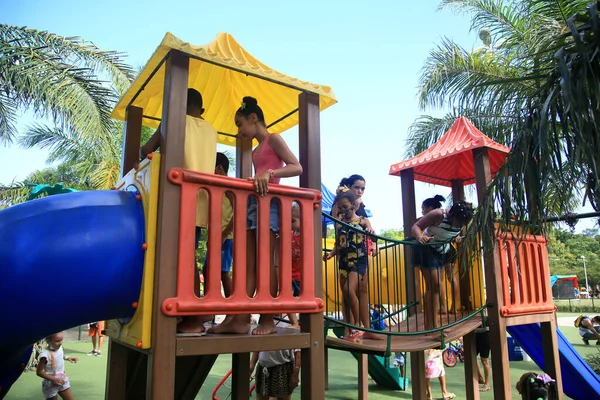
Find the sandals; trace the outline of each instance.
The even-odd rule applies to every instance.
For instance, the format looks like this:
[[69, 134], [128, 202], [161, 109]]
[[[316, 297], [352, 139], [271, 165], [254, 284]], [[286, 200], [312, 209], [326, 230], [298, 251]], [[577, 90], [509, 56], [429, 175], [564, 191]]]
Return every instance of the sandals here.
[[443, 397], [444, 400], [448, 400], [453, 399], [457, 396], [453, 393], [448, 393], [447, 395]]
[[486, 392], [491, 390], [491, 387], [488, 385], [482, 385], [484, 386], [480, 386], [479, 389], [480, 392]]
[[360, 331], [353, 330], [350, 334], [350, 335], [342, 337], [342, 339], [347, 341], [354, 342], [360, 342], [362, 339], [364, 335], [364, 332]]

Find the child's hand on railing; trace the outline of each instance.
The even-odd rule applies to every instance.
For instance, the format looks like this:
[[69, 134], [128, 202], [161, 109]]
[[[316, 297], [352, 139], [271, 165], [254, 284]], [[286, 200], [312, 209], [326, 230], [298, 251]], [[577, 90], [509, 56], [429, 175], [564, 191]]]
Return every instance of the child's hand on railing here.
[[371, 246], [370, 252], [372, 257], [376, 257], [378, 255], [379, 251], [376, 243], [374, 241], [373, 244]]
[[424, 244], [425, 244], [432, 240], [432, 237], [426, 236], [427, 235], [422, 235], [418, 240], [419, 243]]
[[333, 258], [334, 255], [333, 252], [330, 252], [326, 253], [323, 257], [323, 261], [326, 261], [332, 258]]

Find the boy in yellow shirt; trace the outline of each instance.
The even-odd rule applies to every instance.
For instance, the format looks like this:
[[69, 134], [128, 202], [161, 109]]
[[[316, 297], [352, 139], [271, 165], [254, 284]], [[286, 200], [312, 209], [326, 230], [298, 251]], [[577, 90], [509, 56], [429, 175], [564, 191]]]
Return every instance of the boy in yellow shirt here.
[[[196, 90], [189, 87], [187, 95], [186, 116], [186, 130], [185, 135], [183, 168], [205, 173], [213, 173], [216, 161], [216, 150], [218, 133], [211, 124], [201, 117], [204, 112], [202, 95]], [[196, 248], [200, 238], [201, 228], [206, 228], [208, 219], [208, 194], [202, 190], [198, 192], [196, 212]], [[184, 333], [204, 333], [203, 318], [196, 316], [184, 318], [178, 326], [178, 331]], [[157, 150], [160, 145], [160, 135], [161, 127], [159, 127], [151, 138], [140, 149], [140, 159], [143, 160], [148, 154]], [[195, 287], [199, 295], [199, 275], [195, 273]]]

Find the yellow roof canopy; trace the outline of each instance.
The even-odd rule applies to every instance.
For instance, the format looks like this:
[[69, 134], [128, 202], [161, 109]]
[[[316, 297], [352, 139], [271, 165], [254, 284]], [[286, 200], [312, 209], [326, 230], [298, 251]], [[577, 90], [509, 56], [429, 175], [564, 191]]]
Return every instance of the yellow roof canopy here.
[[219, 133], [219, 142], [228, 145], [235, 145], [236, 141], [231, 135], [238, 134], [234, 121], [234, 116], [244, 96], [256, 97], [265, 115], [265, 119], [271, 133], [280, 133], [298, 124], [298, 95], [304, 91], [320, 95], [320, 109], [323, 110], [337, 102], [330, 87], [314, 84], [287, 76], [265, 65], [250, 54], [229, 33], [219, 33], [214, 40], [204, 46], [195, 46], [183, 41], [168, 32], [161, 43], [134, 82], [116, 106], [111, 115], [114, 119], [125, 120], [127, 106], [131, 105], [142, 108], [144, 117], [143, 125], [157, 127], [162, 116], [162, 109], [165, 67], [164, 60], [171, 49], [178, 50], [190, 56], [188, 87], [198, 89], [203, 96], [205, 112], [203, 117], [212, 124]]

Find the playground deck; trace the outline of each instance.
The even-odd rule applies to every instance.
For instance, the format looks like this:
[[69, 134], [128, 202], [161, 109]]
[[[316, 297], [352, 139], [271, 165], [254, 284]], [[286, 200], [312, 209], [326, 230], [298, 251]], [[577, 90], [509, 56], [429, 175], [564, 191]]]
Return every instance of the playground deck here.
[[251, 330], [257, 325], [252, 325], [247, 334], [208, 334], [200, 337], [181, 334], [177, 334], [177, 353], [181, 356], [204, 355], [217, 354], [221, 353], [223, 348], [227, 348], [230, 353], [242, 353], [252, 351], [268, 351], [277, 350], [283, 348], [308, 348], [310, 345], [310, 334], [296, 329], [277, 327], [277, 333], [269, 336], [269, 341], [264, 341], [260, 340], [262, 336], [258, 336], [250, 334]]
[[[398, 336], [392, 336], [389, 352], [405, 352], [420, 351], [440, 346], [440, 332], [425, 335], [421, 334]], [[333, 349], [346, 350], [350, 349], [358, 352], [379, 355], [385, 355], [387, 348], [387, 340], [363, 339], [361, 343], [356, 343], [329, 336], [326, 339], [326, 346]], [[445, 344], [475, 330], [481, 323], [481, 318], [477, 317], [473, 317], [448, 329], [444, 329]], [[421, 332], [425, 330], [423, 315], [414, 315], [405, 320], [385, 331], [386, 332]], [[442, 326], [454, 323], [461, 315], [441, 315], [441, 324]]]

